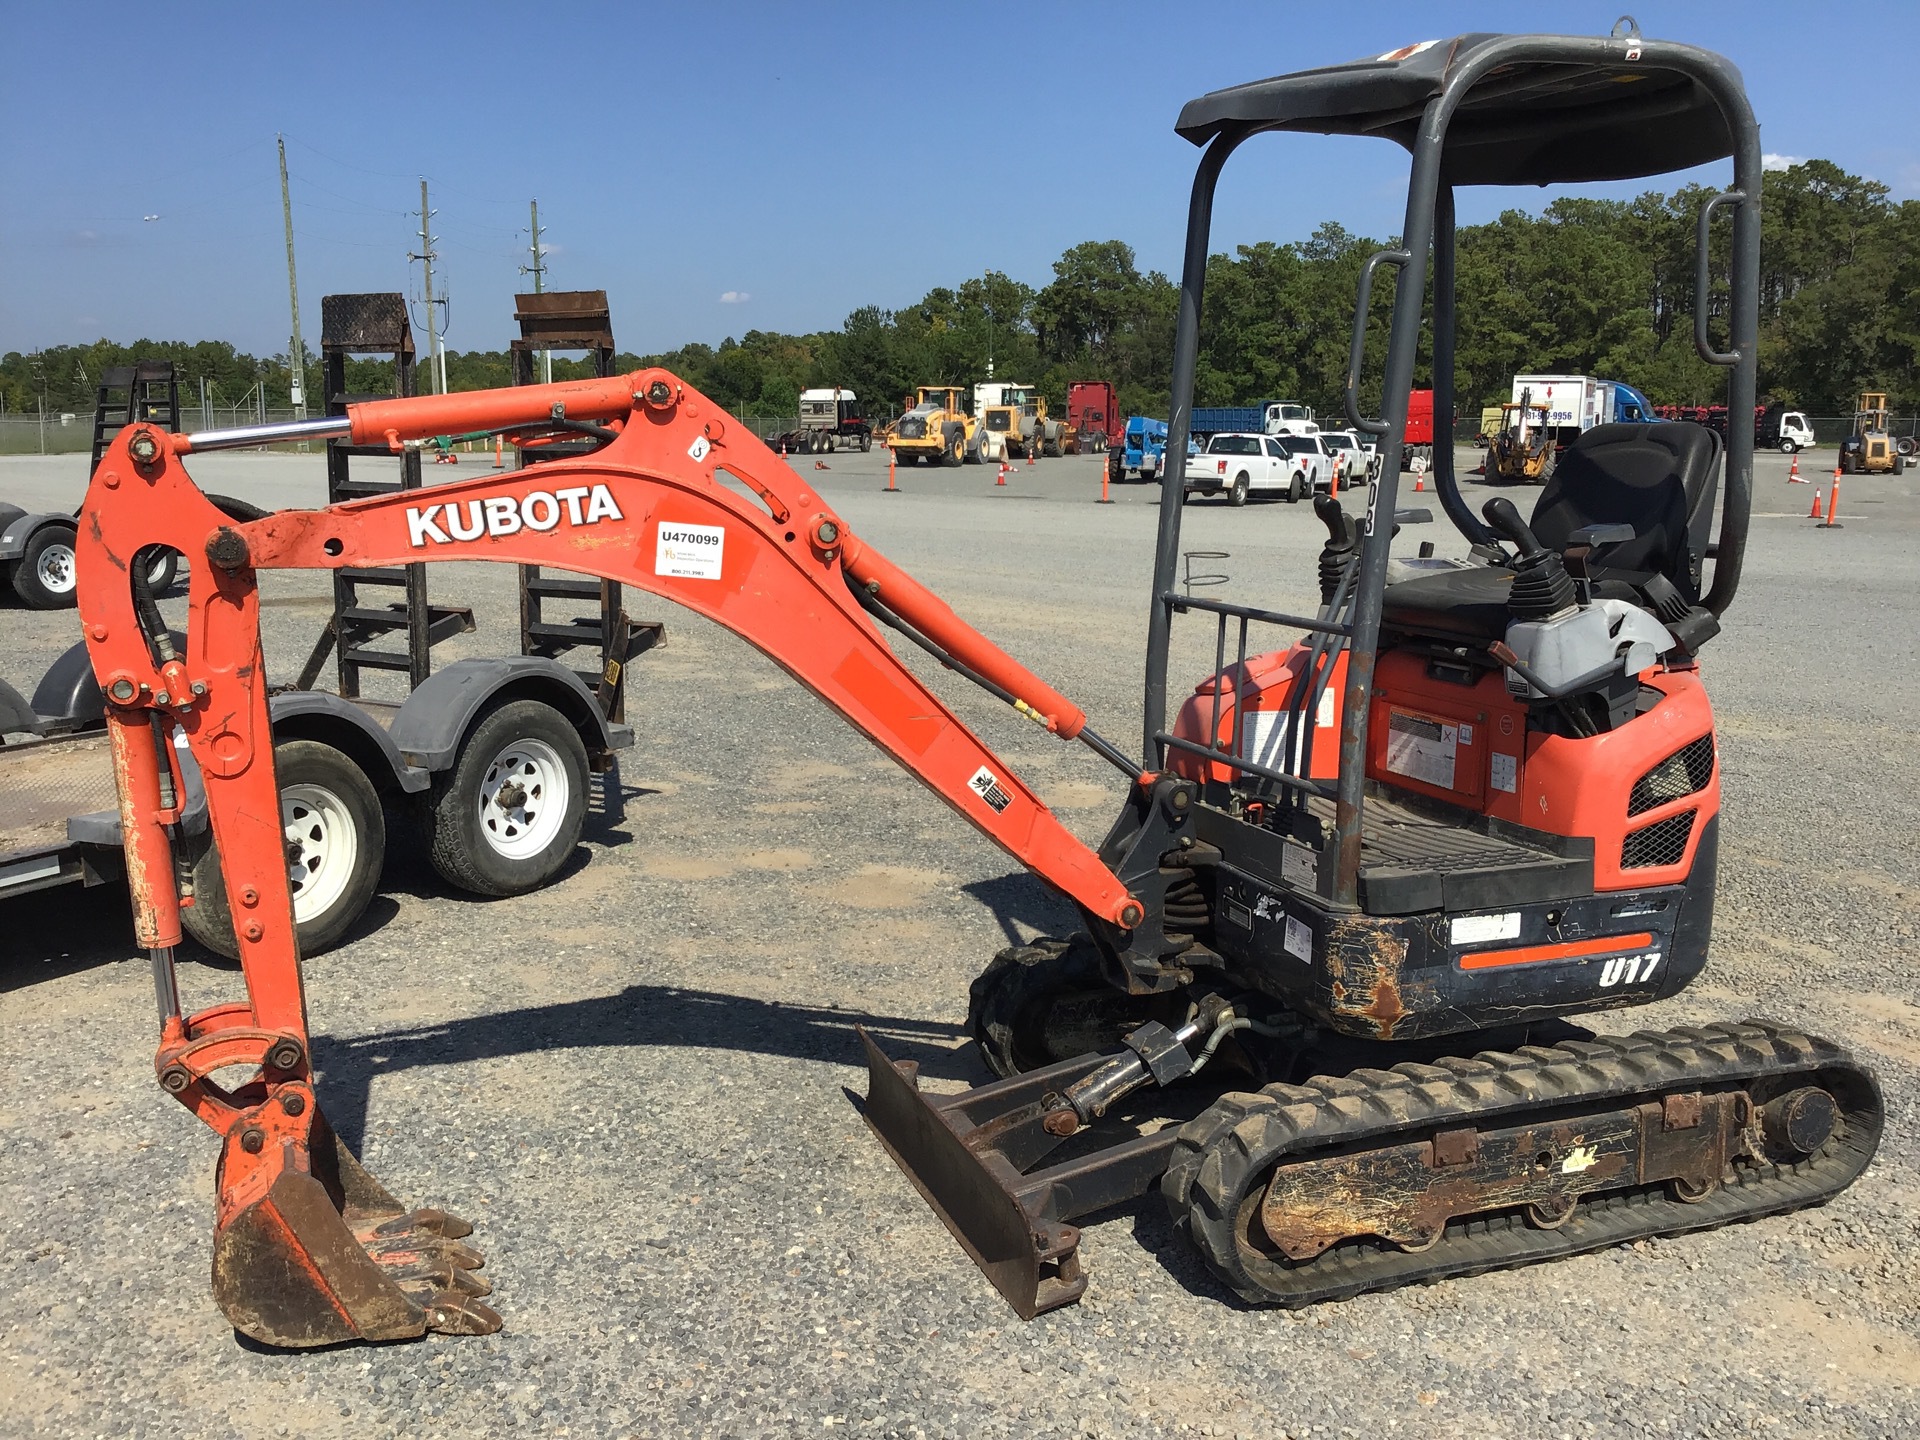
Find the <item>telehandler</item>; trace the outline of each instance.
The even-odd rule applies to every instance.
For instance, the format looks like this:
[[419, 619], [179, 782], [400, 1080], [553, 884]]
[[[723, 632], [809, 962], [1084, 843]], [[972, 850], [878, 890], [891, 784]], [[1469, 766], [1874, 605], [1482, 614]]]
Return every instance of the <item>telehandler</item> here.
[[[1718, 55], [1629, 33], [1604, 38], [1472, 35], [1210, 94], [1185, 108], [1178, 132], [1204, 148], [1190, 208], [1147, 644], [1142, 752], [1133, 755], [885, 558], [719, 406], [660, 369], [592, 381], [356, 404], [342, 417], [269, 427], [275, 439], [345, 434], [364, 445], [484, 428], [531, 438], [558, 428], [604, 442], [596, 452], [517, 472], [265, 518], [227, 517], [196, 489], [182, 462], [201, 450], [263, 438], [124, 431], [93, 480], [80, 533], [81, 615], [109, 713], [138, 930], [153, 959], [161, 1021], [158, 1080], [221, 1136], [213, 1291], [234, 1326], [263, 1343], [300, 1346], [497, 1328], [463, 1220], [398, 1204], [331, 1133], [316, 1093], [276, 806], [258, 618], [257, 571], [486, 558], [602, 574], [681, 602], [751, 641], [1080, 910], [1084, 933], [1003, 952], [972, 987], [972, 1033], [1001, 1081], [935, 1097], [866, 1037], [869, 1123], [974, 1259], [1022, 1317], [1075, 1300], [1085, 1287], [1076, 1219], [1154, 1188], [1223, 1284], [1254, 1303], [1293, 1305], [1722, 1225], [1825, 1201], [1869, 1164], [1884, 1121], [1877, 1081], [1838, 1046], [1766, 1020], [1597, 1037], [1565, 1017], [1666, 999], [1693, 981], [1708, 958], [1720, 825], [1720, 756], [1699, 662], [1739, 589], [1751, 502], [1752, 435], [1671, 422], [1597, 425], [1571, 446], [1528, 520], [1502, 497], [1477, 516], [1459, 494], [1450, 446], [1435, 449], [1436, 497], [1471, 549], [1462, 561], [1394, 557], [1399, 456], [1432, 262], [1435, 413], [1452, 413], [1455, 187], [1633, 179], [1732, 157], [1734, 185], [1702, 206], [1701, 239], [1719, 214], [1732, 226], [1729, 343], [1719, 349], [1697, 307], [1696, 348], [1727, 373], [1730, 412], [1751, 412], [1755, 385], [1761, 148], [1737, 72]], [[1381, 437], [1384, 463], [1361, 514], [1321, 498], [1320, 606], [1305, 616], [1182, 593], [1175, 579], [1212, 198], [1224, 160], [1253, 133], [1381, 134], [1412, 151], [1403, 246], [1375, 253], [1361, 270], [1345, 399], [1355, 428]], [[1098, 848], [1080, 843], [890, 649], [889, 627], [1063, 740], [1079, 740], [1123, 773], [1119, 815]], [[176, 733], [199, 761], [240, 938], [247, 1001], [184, 1014], [171, 961], [179, 920], [168, 841]], [[172, 643], [127, 556], [169, 543], [191, 562], [186, 645]], [[1383, 267], [1396, 271], [1380, 416], [1359, 409], [1370, 288]], [[1170, 635], [1194, 616], [1211, 635], [1215, 664], [1168, 721]]]

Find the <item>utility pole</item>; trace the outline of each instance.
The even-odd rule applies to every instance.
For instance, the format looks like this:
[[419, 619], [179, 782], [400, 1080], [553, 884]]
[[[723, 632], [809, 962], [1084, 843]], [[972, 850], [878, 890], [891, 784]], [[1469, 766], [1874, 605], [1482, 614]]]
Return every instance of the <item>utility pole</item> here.
[[434, 306], [432, 265], [435, 257], [432, 247], [433, 239], [429, 232], [432, 213], [428, 203], [428, 185], [423, 176], [420, 183], [421, 193], [421, 227], [418, 233], [422, 242], [422, 253], [410, 254], [409, 259], [422, 261], [424, 269], [424, 288], [430, 356], [436, 385], [436, 393], [445, 394], [447, 390], [445, 364]]
[[283, 136], [276, 135], [282, 196], [291, 310], [290, 399], [296, 421], [307, 418], [304, 390], [305, 358], [301, 333], [295, 262], [293, 230], [291, 218], [289, 185]]
[[[543, 293], [544, 264], [543, 251], [540, 241], [541, 229], [538, 217], [537, 199], [530, 202], [531, 216], [531, 243], [532, 265], [519, 267], [520, 273], [533, 275], [533, 293], [538, 294]], [[551, 383], [551, 370], [550, 351], [543, 349], [540, 353], [541, 383]]]

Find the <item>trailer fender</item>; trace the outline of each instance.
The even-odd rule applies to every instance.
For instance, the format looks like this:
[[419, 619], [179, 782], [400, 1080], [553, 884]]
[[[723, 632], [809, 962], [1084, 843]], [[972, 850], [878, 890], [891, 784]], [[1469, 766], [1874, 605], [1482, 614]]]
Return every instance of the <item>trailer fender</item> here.
[[464, 739], [485, 712], [510, 699], [534, 699], [554, 707], [574, 726], [597, 770], [613, 751], [633, 745], [633, 731], [626, 725], [609, 725], [593, 695], [575, 672], [551, 658], [523, 656], [455, 661], [426, 679], [403, 705], [390, 730], [391, 740], [408, 762], [425, 773], [445, 771], [455, 764]]
[[24, 697], [4, 680], [0, 680], [0, 736], [9, 733], [39, 733], [40, 723], [35, 712]]
[[77, 524], [70, 516], [48, 513], [29, 513], [12, 506], [0, 506], [0, 562], [11, 562], [21, 557], [31, 536], [44, 527], [55, 524], [77, 532]]
[[[92, 669], [85, 641], [78, 641], [58, 657], [42, 676], [33, 693], [31, 710], [45, 721], [55, 721], [61, 730], [86, 730], [102, 724], [105, 717], [104, 698]], [[170, 629], [169, 634], [177, 651], [184, 653], [187, 643], [186, 633]]]
[[409, 762], [396, 740], [363, 709], [331, 693], [315, 691], [290, 691], [270, 697], [269, 708], [274, 740], [305, 739], [327, 744], [351, 758], [383, 796], [424, 791], [430, 785], [430, 771]]

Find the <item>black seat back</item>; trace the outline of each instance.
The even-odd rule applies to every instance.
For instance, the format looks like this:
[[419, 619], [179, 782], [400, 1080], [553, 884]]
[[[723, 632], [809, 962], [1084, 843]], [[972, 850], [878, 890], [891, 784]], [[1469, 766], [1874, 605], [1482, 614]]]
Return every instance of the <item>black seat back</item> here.
[[1634, 527], [1635, 539], [1602, 550], [1592, 571], [1595, 579], [1633, 579], [1636, 573], [1664, 575], [1690, 602], [1697, 602], [1719, 480], [1721, 443], [1715, 432], [1690, 422], [1667, 422], [1602, 424], [1584, 432], [1561, 456], [1530, 518], [1533, 533], [1548, 550], [1563, 551], [1572, 533], [1588, 525], [1624, 523]]

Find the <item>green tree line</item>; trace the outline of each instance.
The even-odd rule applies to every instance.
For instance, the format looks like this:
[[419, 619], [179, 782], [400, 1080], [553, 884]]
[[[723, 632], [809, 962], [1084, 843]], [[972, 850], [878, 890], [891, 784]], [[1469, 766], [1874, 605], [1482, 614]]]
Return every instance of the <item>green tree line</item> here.
[[[988, 375], [1036, 383], [1057, 407], [1073, 379], [1109, 379], [1128, 413], [1167, 413], [1178, 284], [1160, 271], [1141, 271], [1130, 245], [1109, 239], [1079, 243], [1062, 254], [1038, 289], [994, 270], [896, 309], [862, 305], [836, 330], [794, 336], [764, 331], [651, 356], [620, 355], [620, 366], [664, 365], [738, 414], [793, 415], [801, 388], [836, 384], [852, 389], [878, 414], [920, 384], [973, 384]], [[1463, 416], [1505, 396], [1510, 376], [1521, 369], [1594, 374], [1634, 383], [1659, 403], [1712, 403], [1723, 396], [1722, 378], [1694, 352], [1694, 225], [1709, 188], [1691, 186], [1623, 201], [1562, 197], [1536, 215], [1515, 209], [1458, 233], [1457, 399]], [[1850, 414], [1862, 389], [1888, 390], [1897, 409], [1920, 407], [1920, 201], [1893, 202], [1886, 186], [1813, 159], [1763, 178], [1760, 376], [1762, 394], [1816, 414]], [[1357, 278], [1367, 255], [1384, 244], [1328, 221], [1304, 242], [1251, 244], [1209, 258], [1196, 404], [1228, 404], [1289, 397], [1338, 414]], [[90, 411], [100, 370], [139, 356], [175, 360], [185, 399], [205, 376], [227, 404], [264, 382], [270, 407], [289, 403], [286, 356], [253, 358], [222, 342], [101, 342], [0, 356], [0, 397], [7, 411]], [[511, 383], [507, 351], [449, 353], [449, 388], [470, 389]], [[1713, 237], [1717, 287], [1708, 297], [1710, 331], [1725, 344], [1726, 223]], [[1369, 337], [1376, 377], [1392, 283], [1377, 285]], [[372, 391], [391, 387], [381, 362], [361, 361], [349, 377], [350, 388]], [[555, 379], [587, 375], [587, 363], [554, 357]], [[309, 370], [309, 403], [317, 405], [318, 365]]]

